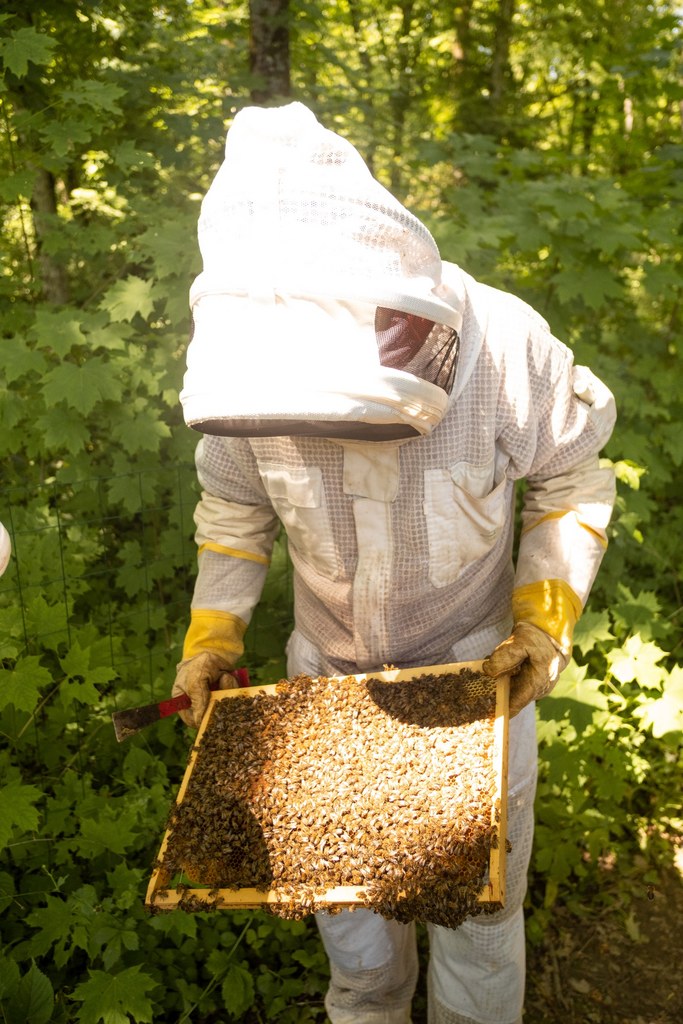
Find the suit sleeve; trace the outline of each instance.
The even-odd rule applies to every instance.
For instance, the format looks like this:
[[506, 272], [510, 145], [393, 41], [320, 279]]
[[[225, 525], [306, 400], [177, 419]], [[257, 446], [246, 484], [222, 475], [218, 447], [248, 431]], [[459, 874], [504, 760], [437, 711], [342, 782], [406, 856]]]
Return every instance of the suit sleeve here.
[[205, 436], [198, 444], [196, 457], [197, 473], [203, 491], [194, 516], [196, 527], [195, 539], [198, 547], [198, 571], [191, 607], [191, 620], [183, 647], [183, 660], [205, 651], [217, 652], [233, 666], [243, 653], [243, 637], [262, 592], [279, 523], [261, 482], [256, 463], [248, 443], [243, 440]]
[[531, 622], [549, 633], [567, 654], [571, 652], [573, 629], [583, 609], [607, 546], [607, 529], [615, 499], [614, 469], [602, 463], [598, 455], [612, 433], [616, 417], [615, 403], [611, 392], [588, 368], [574, 365], [570, 351], [550, 338], [554, 358], [532, 360], [532, 371], [546, 378], [536, 392], [545, 394], [535, 421], [536, 451], [528, 473], [522, 512], [522, 527], [512, 601], [514, 620]]

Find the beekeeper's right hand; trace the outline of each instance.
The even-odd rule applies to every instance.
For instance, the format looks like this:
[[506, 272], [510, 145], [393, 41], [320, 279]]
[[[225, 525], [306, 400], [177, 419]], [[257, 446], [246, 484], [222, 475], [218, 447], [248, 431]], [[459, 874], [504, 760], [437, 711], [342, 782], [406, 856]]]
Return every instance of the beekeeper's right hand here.
[[222, 656], [214, 652], [204, 651], [180, 662], [177, 666], [177, 672], [172, 691], [174, 697], [184, 693], [191, 698], [191, 708], [179, 713], [185, 724], [192, 728], [198, 728], [208, 706], [212, 684], [217, 684], [218, 689], [230, 689], [236, 686], [235, 678], [231, 673], [232, 665]]
[[198, 728], [208, 707], [211, 684], [218, 684], [213, 688], [223, 689], [234, 688], [237, 684], [231, 671], [244, 652], [243, 637], [248, 625], [242, 619], [225, 611], [202, 608], [192, 610], [190, 623], [184, 639], [182, 660], [177, 666], [177, 674], [172, 690], [172, 695], [187, 694], [192, 702], [191, 708], [180, 713], [185, 724], [193, 728]]

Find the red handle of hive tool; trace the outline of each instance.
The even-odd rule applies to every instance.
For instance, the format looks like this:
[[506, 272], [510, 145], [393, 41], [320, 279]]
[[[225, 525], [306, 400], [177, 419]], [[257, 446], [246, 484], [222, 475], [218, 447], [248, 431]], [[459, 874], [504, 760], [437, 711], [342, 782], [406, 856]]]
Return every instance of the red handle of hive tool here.
[[[119, 742], [152, 724], [179, 711], [190, 707], [191, 703], [190, 698], [183, 693], [178, 696], [151, 705], [114, 712], [112, 716], [116, 737]], [[236, 669], [231, 672], [236, 687], [244, 687], [249, 686], [249, 674], [247, 669]], [[217, 681], [210, 689], [218, 689]]]
[[[186, 694], [182, 694], [178, 696], [158, 703], [159, 717], [164, 718], [181, 710], [188, 709], [191, 705], [191, 698]], [[234, 676], [237, 687], [245, 687], [249, 686], [249, 673], [247, 668], [239, 668], [231, 671], [230, 674]], [[220, 687], [217, 680], [209, 686], [209, 690], [216, 690]]]

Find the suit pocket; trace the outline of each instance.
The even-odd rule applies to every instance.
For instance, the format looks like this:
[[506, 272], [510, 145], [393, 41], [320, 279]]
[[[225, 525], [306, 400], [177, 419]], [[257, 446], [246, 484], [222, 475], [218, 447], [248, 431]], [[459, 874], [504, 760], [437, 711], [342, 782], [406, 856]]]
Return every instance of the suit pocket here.
[[260, 471], [263, 482], [275, 510], [284, 527], [294, 557], [298, 557], [317, 572], [331, 580], [339, 577], [339, 564], [327, 507], [321, 469], [317, 467], [288, 468], [273, 466], [261, 466]]
[[425, 470], [425, 490], [424, 511], [426, 519], [429, 550], [429, 574], [434, 587], [445, 587], [455, 582], [467, 567], [485, 557], [498, 541], [506, 522], [506, 481], [505, 476], [494, 486], [495, 464], [493, 460], [488, 464], [480, 466], [467, 463], [459, 463], [449, 469]]

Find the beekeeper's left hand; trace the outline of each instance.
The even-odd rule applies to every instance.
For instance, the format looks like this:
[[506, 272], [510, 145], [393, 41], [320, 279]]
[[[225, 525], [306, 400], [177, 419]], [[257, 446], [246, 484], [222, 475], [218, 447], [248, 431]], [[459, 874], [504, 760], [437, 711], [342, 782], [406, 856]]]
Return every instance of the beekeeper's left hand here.
[[511, 635], [497, 647], [483, 663], [482, 670], [493, 679], [505, 675], [510, 675], [510, 718], [519, 713], [526, 705], [547, 695], [552, 691], [562, 671], [568, 663], [570, 655], [564, 651], [558, 642], [537, 626], [521, 621], [516, 624]]

